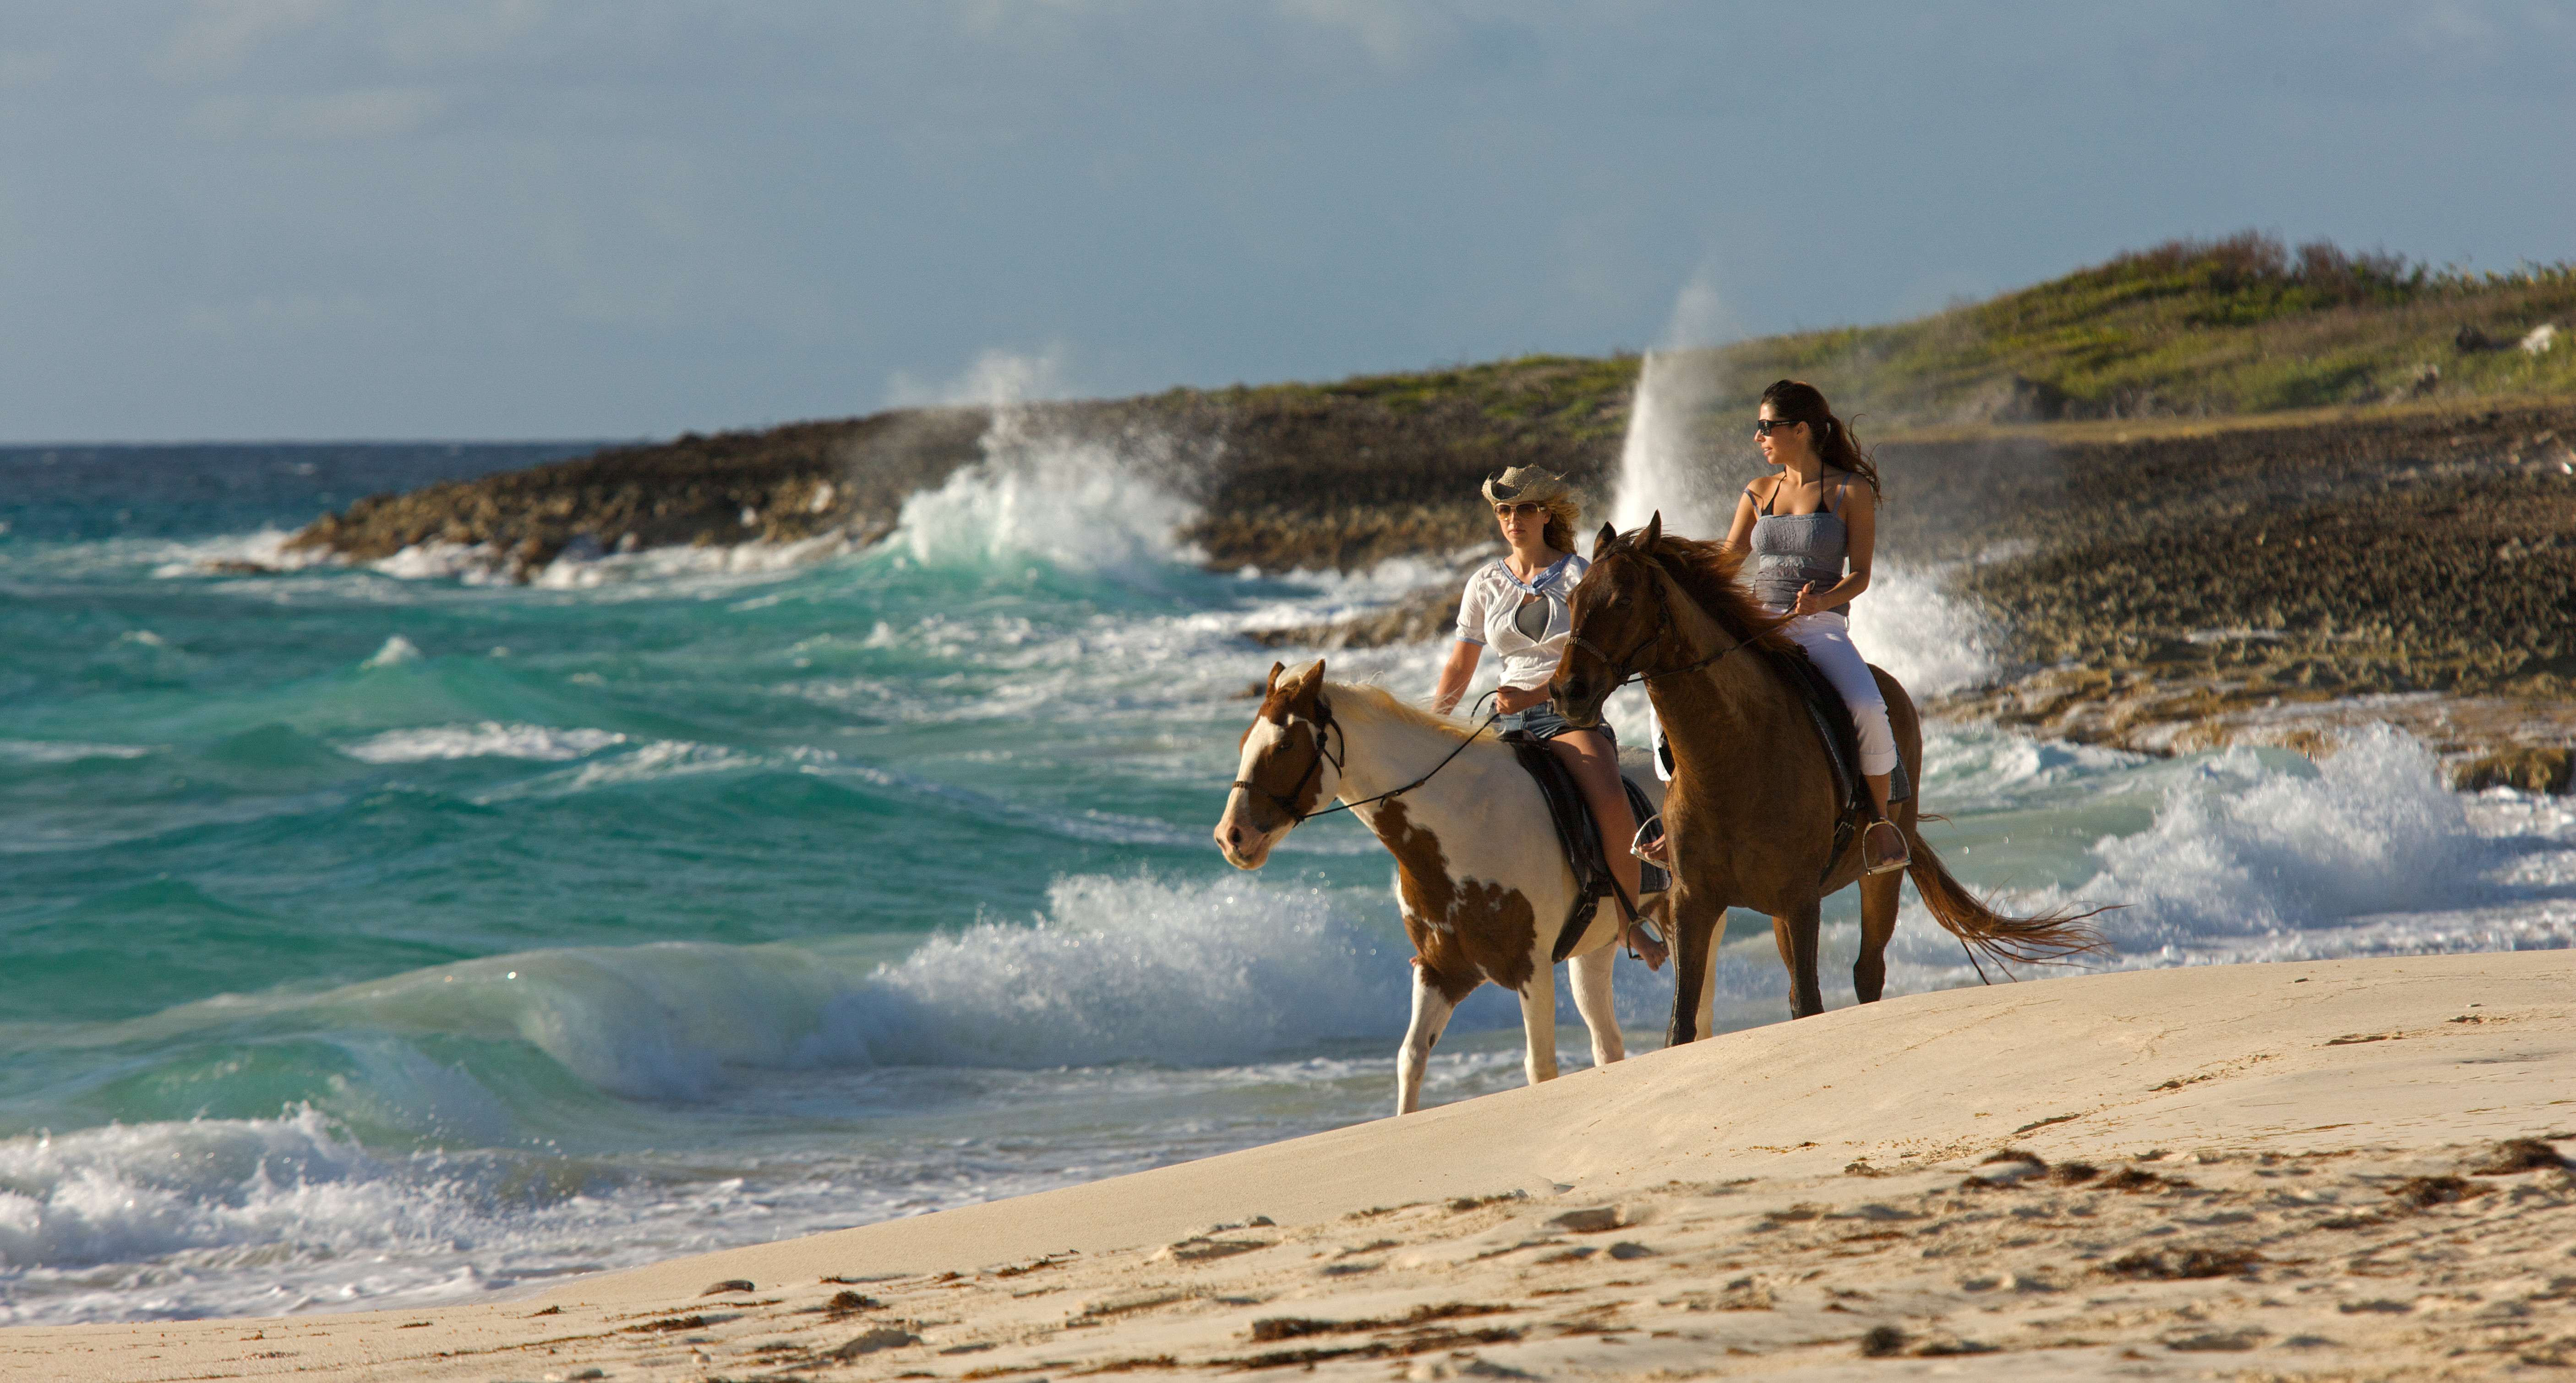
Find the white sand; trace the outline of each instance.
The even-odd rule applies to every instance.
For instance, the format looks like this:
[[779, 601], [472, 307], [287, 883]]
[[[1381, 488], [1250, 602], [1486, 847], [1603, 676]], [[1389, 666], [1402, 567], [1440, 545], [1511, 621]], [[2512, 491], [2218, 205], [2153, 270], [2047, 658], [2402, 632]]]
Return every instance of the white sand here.
[[[2524, 1145], [2522, 1168], [2481, 1176], [2500, 1140], [2576, 1136], [2576, 954], [2564, 951], [2167, 970], [1948, 991], [1742, 1032], [1521, 1091], [1058, 1192], [579, 1280], [533, 1300], [425, 1311], [0, 1331], [0, 1378], [87, 1380], [289, 1376], [316, 1379], [771, 1378], [1008, 1378], [1291, 1367], [1364, 1377], [1545, 1376], [2484, 1378], [2576, 1368], [2576, 1176], [2549, 1161], [2576, 1143]], [[702, 1295], [729, 1278], [755, 1290]], [[868, 1301], [833, 1313], [842, 1290]]]

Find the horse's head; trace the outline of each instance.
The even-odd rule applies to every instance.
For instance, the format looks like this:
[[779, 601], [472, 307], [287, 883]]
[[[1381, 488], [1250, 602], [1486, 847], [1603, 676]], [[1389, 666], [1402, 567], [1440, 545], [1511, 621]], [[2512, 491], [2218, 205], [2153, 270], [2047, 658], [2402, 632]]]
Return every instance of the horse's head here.
[[1577, 726], [1597, 724], [1604, 701], [1637, 667], [1636, 661], [1670, 624], [1652, 553], [1663, 538], [1659, 511], [1644, 528], [1622, 535], [1606, 523], [1598, 533], [1588, 568], [1571, 600], [1571, 638], [1550, 686], [1553, 704], [1558, 713]]
[[1243, 870], [1259, 869], [1280, 838], [1334, 795], [1339, 786], [1338, 744], [1328, 745], [1332, 713], [1321, 695], [1325, 666], [1321, 659], [1305, 670], [1282, 679], [1284, 665], [1274, 663], [1259, 711], [1239, 742], [1241, 755], [1236, 778], [1213, 836], [1228, 861]]

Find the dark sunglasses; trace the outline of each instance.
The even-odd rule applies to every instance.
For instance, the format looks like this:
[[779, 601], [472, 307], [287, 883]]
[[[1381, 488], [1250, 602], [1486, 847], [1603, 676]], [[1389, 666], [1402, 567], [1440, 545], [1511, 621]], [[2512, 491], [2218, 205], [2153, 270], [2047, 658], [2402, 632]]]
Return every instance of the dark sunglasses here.
[[1542, 511], [1545, 506], [1532, 502], [1524, 502], [1515, 504], [1497, 504], [1494, 509], [1498, 518], [1515, 516], [1530, 517]]
[[1776, 429], [1801, 425], [1796, 420], [1780, 419], [1767, 419], [1757, 418], [1754, 425], [1756, 436], [1767, 437]]

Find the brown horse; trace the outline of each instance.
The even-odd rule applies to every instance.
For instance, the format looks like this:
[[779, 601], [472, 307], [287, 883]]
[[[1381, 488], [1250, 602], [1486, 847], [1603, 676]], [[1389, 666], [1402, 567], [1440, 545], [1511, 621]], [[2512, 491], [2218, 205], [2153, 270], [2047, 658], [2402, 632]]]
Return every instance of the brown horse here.
[[[1718, 544], [1663, 535], [1659, 516], [1625, 536], [1604, 525], [1572, 604], [1574, 637], [1550, 687], [1558, 712], [1577, 725], [1596, 723], [1603, 699], [1632, 676], [1644, 679], [1677, 765], [1663, 815], [1678, 878], [1667, 907], [1677, 966], [1670, 1043], [1707, 1036], [1713, 1011], [1713, 940], [1730, 905], [1770, 913], [1776, 942], [1790, 974], [1793, 1018], [1823, 1011], [1817, 968], [1821, 898], [1858, 879], [1862, 892], [1862, 938], [1852, 977], [1861, 1003], [1882, 997], [1885, 949], [1898, 915], [1899, 875], [1862, 876], [1858, 837], [1834, 855], [1835, 826], [1843, 810], [1830, 763], [1785, 663], [1806, 656], [1777, 631], [1783, 618], [1760, 605], [1735, 581], [1741, 556]], [[1950, 876], [1917, 831], [1918, 803], [1910, 798], [1894, 810], [1913, 857], [1907, 870], [1934, 919], [1964, 943], [1997, 960], [2040, 961], [2097, 949], [2101, 942], [2079, 913], [2012, 918], [1993, 912]], [[1873, 667], [1909, 778], [1921, 782], [1921, 727], [1914, 705], [1896, 679]]]

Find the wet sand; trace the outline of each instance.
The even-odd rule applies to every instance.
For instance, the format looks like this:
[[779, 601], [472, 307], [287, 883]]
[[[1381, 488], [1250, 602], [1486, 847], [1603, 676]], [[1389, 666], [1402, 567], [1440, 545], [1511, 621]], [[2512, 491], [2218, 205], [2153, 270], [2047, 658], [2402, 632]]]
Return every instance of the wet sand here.
[[2148, 971], [1926, 994], [1736, 1033], [1523, 1090], [1061, 1191], [580, 1280], [522, 1299], [428, 1311], [0, 1330], [0, 1376], [50, 1379], [1043, 1378], [1302, 1371], [1357, 1377], [2497, 1378], [2576, 1367], [2576, 1173], [2576, 953], [2558, 951]]

